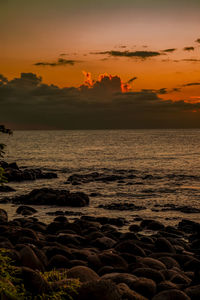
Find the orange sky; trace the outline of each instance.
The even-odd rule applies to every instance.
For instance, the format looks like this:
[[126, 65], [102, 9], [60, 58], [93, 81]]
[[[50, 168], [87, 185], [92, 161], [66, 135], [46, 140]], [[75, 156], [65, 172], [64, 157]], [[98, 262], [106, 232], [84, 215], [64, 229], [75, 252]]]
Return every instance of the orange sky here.
[[[136, 91], [143, 89], [157, 89], [166, 88], [169, 92], [175, 88], [182, 90], [161, 95], [163, 99], [183, 100], [192, 101], [198, 100], [200, 96], [200, 85], [182, 86], [191, 83], [200, 83], [200, 43], [196, 42], [200, 37], [199, 1], [194, 0], [190, 1], [161, 1], [153, 0], [131, 1], [127, 0], [122, 3], [118, 0], [109, 2], [96, 0], [92, 2], [88, 0], [83, 3], [78, 0], [73, 1], [69, 0], [47, 1], [36, 1], [14, 0], [12, 1], [3, 1], [0, 5], [0, 24], [1, 30], [0, 35], [1, 39], [0, 52], [0, 73], [10, 79], [18, 77], [21, 72], [32, 72], [42, 77], [45, 83], [57, 85], [61, 87], [70, 86], [79, 86], [84, 82], [83, 70], [92, 73], [93, 79], [97, 79], [99, 74], [106, 73], [119, 76], [125, 84], [132, 77], [138, 77], [132, 83], [132, 88]], [[118, 57], [105, 54], [94, 54], [92, 53], [111, 51], [159, 51], [175, 47], [176, 51], [157, 56], [144, 59], [133, 57]], [[34, 66], [36, 62], [55, 63], [59, 58], [76, 61], [73, 65], [69, 64], [53, 66]], [[186, 47], [195, 47], [189, 51], [182, 49]], [[195, 61], [183, 61], [186, 59], [192, 59]]]

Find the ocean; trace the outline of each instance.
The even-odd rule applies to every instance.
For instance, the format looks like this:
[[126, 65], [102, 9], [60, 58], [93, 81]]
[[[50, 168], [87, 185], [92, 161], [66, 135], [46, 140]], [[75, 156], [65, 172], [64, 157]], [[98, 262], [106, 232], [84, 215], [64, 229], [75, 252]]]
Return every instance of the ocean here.
[[[44, 171], [52, 171], [58, 174], [58, 179], [29, 181], [8, 184], [17, 190], [13, 193], [1, 193], [0, 198], [7, 196], [11, 197], [27, 193], [36, 188], [49, 187], [59, 189], [67, 189], [71, 191], [82, 191], [90, 195], [90, 206], [85, 208], [42, 207], [36, 206], [37, 212], [35, 216], [44, 222], [49, 222], [55, 217], [48, 215], [49, 212], [66, 210], [70, 211], [68, 218], [75, 218], [73, 212], [96, 216], [123, 217], [129, 221], [137, 217], [157, 219], [167, 224], [177, 224], [182, 218], [199, 221], [200, 217], [200, 176], [200, 129], [163, 130], [93, 130], [49, 131], [14, 131], [13, 136], [1, 135], [1, 142], [7, 144], [5, 160], [9, 162], [16, 162], [20, 168], [40, 168]], [[111, 181], [93, 181], [74, 185], [65, 183], [71, 174], [86, 174], [97, 172], [106, 176], [117, 175], [119, 179]], [[143, 210], [137, 211], [133, 209], [127, 210], [107, 210], [98, 206], [112, 203], [122, 203], [121, 207], [126, 204], [133, 203], [138, 206], [143, 206]], [[1, 204], [0, 206], [8, 211], [10, 220], [17, 217], [16, 211], [17, 205]], [[190, 208], [196, 208], [196, 213]]]

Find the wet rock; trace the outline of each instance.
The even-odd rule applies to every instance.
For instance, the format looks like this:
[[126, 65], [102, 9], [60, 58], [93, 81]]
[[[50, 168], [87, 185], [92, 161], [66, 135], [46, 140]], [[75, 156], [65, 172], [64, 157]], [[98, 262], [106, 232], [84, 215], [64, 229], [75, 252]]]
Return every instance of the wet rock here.
[[136, 205], [132, 203], [120, 203], [116, 202], [118, 203], [104, 204], [106, 205], [102, 204], [97, 207], [100, 208], [111, 210], [118, 210], [123, 211], [130, 210], [137, 211], [146, 209], [146, 207]]
[[4, 209], [0, 209], [0, 223], [7, 223], [8, 221], [8, 217], [7, 213]]
[[171, 290], [166, 290], [161, 292], [154, 296], [152, 300], [190, 300], [190, 298], [183, 292], [179, 290], [173, 289], [169, 289]]
[[92, 281], [84, 283], [81, 287], [78, 292], [80, 294], [77, 296], [77, 300], [87, 300], [91, 299], [100, 300], [121, 300], [122, 298], [120, 293], [119, 290], [114, 282], [110, 280], [101, 280], [99, 281]]
[[67, 190], [59, 190], [47, 188], [44, 188], [40, 189], [36, 189], [30, 192], [29, 194], [20, 196], [13, 198], [10, 199], [10, 202], [15, 203], [20, 203], [28, 205], [51, 205], [64, 206], [81, 207], [85, 206], [89, 204], [89, 198], [85, 193], [81, 192], [77, 192], [71, 193]]
[[88, 267], [82, 266], [75, 266], [67, 271], [67, 277], [70, 278], [77, 278], [81, 281], [79, 282], [86, 282], [99, 280], [99, 277], [97, 273]]
[[1, 186], [0, 187], [0, 192], [12, 192], [17, 191], [15, 189], [7, 185], [3, 185]]
[[141, 227], [144, 228], [151, 230], [160, 230], [164, 229], [164, 225], [160, 222], [155, 220], [148, 219], [144, 219], [146, 220], [143, 220], [140, 224]]
[[37, 210], [29, 206], [19, 206], [16, 211], [17, 214], [21, 214], [25, 216], [27, 215], [31, 215], [37, 212]]

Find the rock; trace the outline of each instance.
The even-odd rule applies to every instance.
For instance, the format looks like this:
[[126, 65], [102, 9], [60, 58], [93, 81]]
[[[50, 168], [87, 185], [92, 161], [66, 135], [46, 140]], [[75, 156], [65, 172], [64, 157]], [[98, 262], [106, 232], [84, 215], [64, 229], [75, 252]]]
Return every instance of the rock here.
[[131, 284], [131, 289], [132, 289], [143, 296], [148, 298], [148, 299], [153, 297], [156, 293], [156, 284], [153, 280], [148, 278], [143, 278], [141, 277], [137, 279]]
[[137, 279], [137, 277], [135, 275], [127, 273], [110, 273], [103, 275], [101, 278], [101, 279], [106, 280], [111, 280], [117, 284], [122, 283], [124, 283], [131, 288], [132, 288], [132, 287], [134, 283]]
[[142, 277], [151, 279], [155, 281], [157, 283], [158, 283], [165, 280], [164, 276], [163, 275], [160, 271], [152, 269], [153, 268], [137, 268], [131, 272], [138, 277]]
[[122, 253], [126, 252], [124, 253], [130, 253], [135, 255], [142, 256], [142, 257], [146, 256], [145, 251], [141, 248], [138, 246], [137, 246], [135, 242], [131, 240], [126, 240], [128, 241], [123, 241], [118, 243], [115, 247], [115, 250], [120, 252]]
[[99, 281], [92, 281], [84, 283], [81, 287], [78, 292], [80, 294], [77, 296], [77, 300], [122, 300], [122, 298], [120, 292], [115, 283], [110, 280], [101, 280]]
[[100, 208], [101, 208], [109, 210], [118, 210], [123, 211], [130, 210], [137, 211], [146, 209], [146, 207], [136, 205], [133, 203], [119, 203], [117, 202], [115, 203], [116, 202], [109, 204], [101, 204], [97, 207]]
[[174, 283], [173, 283], [170, 281], [165, 280], [165, 281], [160, 282], [157, 286], [157, 291], [158, 293], [165, 290], [174, 289], [179, 289], [177, 285]]
[[104, 236], [105, 237], [101, 237], [96, 239], [92, 241], [91, 245], [93, 245], [93, 246], [98, 248], [102, 250], [104, 250], [112, 248], [116, 243], [116, 241], [114, 241], [114, 240]]
[[99, 277], [97, 273], [88, 267], [82, 266], [75, 266], [67, 271], [67, 277], [70, 278], [77, 278], [82, 282], [86, 282], [99, 280]]
[[17, 191], [15, 189], [7, 185], [1, 185], [0, 188], [0, 192], [12, 192]]
[[121, 283], [116, 286], [118, 287], [121, 297], [121, 299], [136, 300], [148, 300], [148, 298], [144, 297], [136, 292], [130, 289], [126, 284], [122, 283]]
[[17, 214], [27, 215], [31, 215], [37, 212], [37, 210], [29, 206], [25, 206], [26, 205], [22, 206], [19, 206], [16, 211]]
[[175, 253], [175, 249], [174, 248], [170, 242], [170, 241], [165, 238], [157, 238], [156, 243], [155, 241], [155, 246], [158, 251], [160, 252], [164, 252]]
[[25, 288], [27, 290], [33, 294], [34, 295], [41, 295], [50, 291], [50, 287], [47, 281], [42, 277], [40, 273], [29, 268], [25, 267], [23, 267], [22, 270], [22, 276]]
[[115, 268], [118, 268], [123, 270], [127, 270], [128, 266], [127, 262], [119, 255], [115, 254], [111, 252], [105, 252], [103, 253], [98, 255], [103, 266], [111, 266]]
[[152, 300], [190, 300], [190, 298], [183, 292], [179, 290], [173, 289], [169, 289], [171, 290], [166, 290], [161, 292], [154, 296]]
[[146, 220], [143, 220], [140, 224], [141, 227], [144, 228], [151, 230], [160, 230], [164, 229], [164, 225], [160, 222], [155, 220], [148, 219], [144, 219]]
[[20, 258], [22, 266], [24, 266], [34, 270], [37, 270], [44, 271], [44, 267], [41, 262], [38, 258], [33, 250], [28, 246], [24, 246], [20, 251]]
[[160, 257], [159, 260], [160, 261], [168, 268], [166, 269], [172, 269], [174, 267], [180, 268], [180, 266], [178, 262], [174, 259], [172, 257], [164, 256], [165, 257]]
[[185, 289], [184, 291], [191, 299], [192, 300], [199, 300], [200, 298], [200, 285], [194, 285], [196, 286], [191, 286]]
[[77, 207], [81, 207], [85, 206], [89, 204], [89, 198], [85, 193], [81, 192], [77, 192], [71, 193], [67, 190], [59, 190], [48, 188], [41, 188], [43, 189], [38, 189], [32, 190], [29, 194], [15, 197], [9, 200], [13, 203], [17, 203], [29, 205], [49, 205], [66, 206]]
[[146, 258], [142, 258], [138, 261], [140, 262], [147, 266], [148, 267], [152, 268], [156, 270], [159, 270], [166, 269], [166, 267], [163, 263], [156, 259], [148, 257], [144, 257]]
[[8, 217], [7, 213], [4, 209], [0, 209], [0, 223], [7, 223], [8, 221]]
[[68, 260], [65, 256], [61, 255], [57, 254], [59, 255], [54, 255], [50, 260], [47, 267], [48, 269], [49, 270], [63, 268], [69, 268], [70, 264], [69, 258]]

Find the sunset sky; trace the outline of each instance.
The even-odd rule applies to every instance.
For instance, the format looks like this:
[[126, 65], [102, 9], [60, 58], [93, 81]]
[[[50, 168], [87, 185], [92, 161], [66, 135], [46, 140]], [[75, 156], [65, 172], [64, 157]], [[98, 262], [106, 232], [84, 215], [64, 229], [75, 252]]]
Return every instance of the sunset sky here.
[[[101, 74], [106, 74], [110, 81], [115, 77], [121, 79], [122, 92], [131, 93], [154, 93], [159, 100], [176, 101], [191, 105], [190, 110], [199, 114], [200, 86], [200, 0], [126, 0], [122, 1], [114, 0], [21, 0], [0, 0], [0, 102], [2, 106], [0, 114], [2, 121], [20, 128], [28, 124], [26, 118], [20, 122], [11, 113], [15, 103], [10, 93], [6, 94], [10, 86], [14, 89], [12, 79], [21, 77], [21, 73], [27, 73], [42, 79], [39, 84], [57, 86], [57, 90], [64, 92], [63, 88], [74, 88], [80, 92], [80, 87], [85, 81], [85, 86], [91, 90], [96, 81], [103, 85]], [[39, 121], [40, 126], [49, 128], [69, 128], [61, 124], [53, 123], [49, 121], [44, 124]], [[32, 120], [28, 127], [37, 127]], [[82, 92], [78, 97], [86, 99]], [[12, 104], [6, 106], [6, 101], [10, 103], [12, 98]], [[16, 95], [16, 106], [19, 100]], [[106, 96], [102, 94], [103, 102]], [[112, 92], [121, 92], [117, 89]], [[20, 86], [24, 84], [23, 79]], [[92, 93], [95, 99], [96, 94]]]

